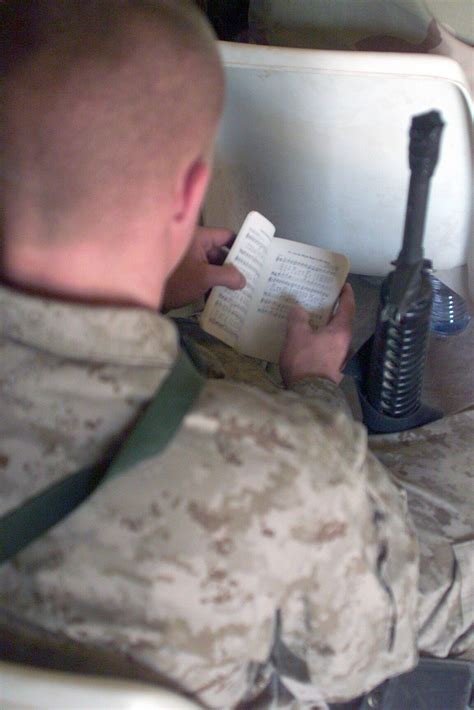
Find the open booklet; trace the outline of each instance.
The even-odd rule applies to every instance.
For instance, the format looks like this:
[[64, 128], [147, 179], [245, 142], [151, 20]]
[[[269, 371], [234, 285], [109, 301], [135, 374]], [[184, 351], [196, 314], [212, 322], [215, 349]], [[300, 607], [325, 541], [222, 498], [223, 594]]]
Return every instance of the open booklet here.
[[288, 312], [292, 305], [299, 303], [311, 313], [311, 323], [315, 329], [326, 323], [332, 312], [349, 270], [349, 261], [345, 256], [310, 245], [281, 238], [274, 238], [275, 227], [258, 212], [253, 211], [248, 214], [225, 261], [233, 264], [246, 276], [246, 286], [241, 291], [233, 291], [223, 287], [215, 287], [212, 291], [201, 316], [201, 327], [239, 352], [274, 363], [278, 362], [280, 352], [285, 338]]

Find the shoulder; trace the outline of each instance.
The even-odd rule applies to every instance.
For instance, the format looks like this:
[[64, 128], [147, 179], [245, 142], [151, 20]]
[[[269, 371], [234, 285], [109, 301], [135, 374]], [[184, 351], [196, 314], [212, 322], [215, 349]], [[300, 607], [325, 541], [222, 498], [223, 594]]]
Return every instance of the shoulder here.
[[310, 402], [296, 393], [282, 390], [274, 393], [265, 392], [255, 387], [227, 380], [208, 380], [197, 403], [185, 420], [184, 430], [198, 432], [207, 437], [224, 442], [227, 446], [264, 455], [283, 455], [301, 463], [308, 462], [312, 467], [323, 459], [330, 460], [336, 465], [340, 464], [342, 459], [358, 468], [365, 457], [367, 449], [367, 440], [365, 429], [339, 408], [321, 399], [314, 398]]

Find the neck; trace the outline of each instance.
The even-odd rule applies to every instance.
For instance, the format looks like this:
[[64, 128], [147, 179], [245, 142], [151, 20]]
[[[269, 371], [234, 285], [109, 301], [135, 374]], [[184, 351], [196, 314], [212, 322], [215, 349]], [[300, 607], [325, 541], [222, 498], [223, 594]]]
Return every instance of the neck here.
[[159, 249], [160, 239], [145, 241], [141, 249], [137, 248], [141, 234], [135, 239], [125, 239], [119, 234], [115, 240], [109, 233], [107, 239], [94, 239], [90, 236], [74, 239], [69, 234], [65, 240], [44, 242], [13, 239], [4, 236], [2, 279], [11, 286], [46, 296], [82, 302], [140, 306], [156, 310], [160, 306], [166, 275], [164, 256]]

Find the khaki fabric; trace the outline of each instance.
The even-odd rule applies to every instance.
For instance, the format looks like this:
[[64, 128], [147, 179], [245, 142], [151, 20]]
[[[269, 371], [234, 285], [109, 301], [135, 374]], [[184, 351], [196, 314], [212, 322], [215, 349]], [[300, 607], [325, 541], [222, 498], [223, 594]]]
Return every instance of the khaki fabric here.
[[409, 432], [394, 435], [371, 437], [370, 449], [390, 470], [407, 492], [409, 508], [417, 531], [420, 544], [420, 583], [418, 645], [421, 650], [442, 657], [455, 653], [463, 653], [474, 660], [474, 410], [470, 409]]
[[[373, 435], [368, 438], [368, 447], [407, 493], [408, 505], [420, 545], [420, 590], [417, 617], [417, 643], [419, 651], [439, 657], [451, 655], [474, 659], [474, 408], [469, 406], [428, 425], [410, 431], [393, 434]], [[211, 363], [211, 371], [218, 372], [215, 360], [217, 354], [221, 367], [220, 376], [228, 376], [269, 388], [281, 386], [281, 380], [272, 365], [266, 380], [262, 382], [262, 363], [242, 356], [210, 338], [196, 326], [188, 325], [189, 330], [205, 361]], [[431, 389], [435, 388], [435, 365], [449, 367], [449, 353], [457, 379], [466, 375], [457, 369], [460, 365], [455, 356], [455, 347], [466, 347], [465, 334], [454, 338], [442, 339], [442, 345], [435, 339], [430, 342], [430, 356], [427, 363], [430, 373]], [[320, 402], [330, 396], [331, 383], [321, 380], [300, 382], [295, 388], [300, 394]], [[358, 287], [357, 302], [366, 308], [372, 305]], [[356, 322], [355, 335], [362, 343], [368, 333], [360, 340], [361, 330], [366, 331], [366, 325]], [[339, 398], [337, 406], [349, 410], [340, 390], [332, 390]], [[448, 372], [439, 372], [438, 379], [448, 379]], [[440, 400], [433, 403], [442, 406], [445, 402]], [[445, 384], [445, 398], [450, 398]], [[363, 318], [364, 314], [358, 312], [357, 319]], [[465, 399], [470, 402], [469, 391]], [[459, 385], [453, 382], [453, 390]], [[351, 388], [345, 387], [351, 395]]]
[[[148, 460], [98, 490], [89, 501], [58, 526], [0, 569], [0, 608], [15, 617], [97, 648], [126, 653], [134, 662], [163, 675], [210, 707], [225, 708], [254, 697], [275, 671], [296, 698], [296, 708], [351, 698], [417, 663], [417, 628], [429, 629], [419, 615], [429, 608], [432, 627], [441, 611], [443, 625], [429, 638], [446, 636], [442, 648], [449, 648], [464, 633], [469, 607], [468, 595], [461, 593], [461, 576], [442, 563], [432, 577], [418, 581], [419, 551], [402, 488], [368, 450], [365, 429], [349, 417], [335, 386], [317, 379], [300, 384], [295, 392], [282, 391], [274, 381], [264, 390], [217, 376], [210, 379], [175, 439], [157, 460]], [[98, 459], [125, 432], [171, 368], [178, 350], [175, 326], [163, 316], [141, 309], [75, 305], [31, 297], [2, 288], [0, 292], [0, 513], [4, 513], [46, 485]], [[208, 358], [216, 376], [227, 371], [218, 347]], [[436, 527], [436, 517], [430, 519], [441, 541], [446, 531]], [[450, 605], [443, 607], [446, 586], [450, 588]], [[391, 464], [388, 444], [381, 453]], [[265, 376], [259, 363], [252, 366]]]

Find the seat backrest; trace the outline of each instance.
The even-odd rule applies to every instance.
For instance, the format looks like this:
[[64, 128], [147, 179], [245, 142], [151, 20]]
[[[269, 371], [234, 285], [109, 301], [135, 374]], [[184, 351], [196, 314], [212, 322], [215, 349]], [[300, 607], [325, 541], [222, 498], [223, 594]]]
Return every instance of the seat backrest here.
[[284, 46], [326, 49], [360, 49], [359, 43], [364, 44], [369, 38], [380, 45], [385, 40], [385, 46], [393, 51], [398, 45], [399, 51], [411, 47], [413, 51], [424, 51], [417, 48], [430, 42], [430, 33], [429, 28], [432, 16], [424, 0], [351, 0], [300, 0], [296, 3], [291, 0], [249, 0], [249, 24], [250, 34], [256, 41], [278, 46]]
[[0, 661], [0, 707], [4, 710], [56, 710], [60, 708], [86, 708], [90, 710], [160, 710], [198, 710], [199, 706], [187, 699], [179, 695], [158, 687], [135, 682], [40, 669], [9, 662]]
[[375, 275], [385, 275], [401, 247], [409, 176], [408, 157], [408, 132], [413, 115], [438, 108], [446, 122], [437, 170], [433, 179], [425, 235], [425, 253], [437, 269], [449, 269], [466, 263], [471, 234], [471, 153], [472, 103], [462, 72], [456, 62], [441, 56], [308, 50], [225, 43], [219, 43], [227, 78], [227, 100], [217, 144], [214, 175], [204, 209], [204, 223], [238, 228], [249, 210], [259, 210], [277, 226], [277, 236], [287, 237], [344, 253], [351, 259], [351, 272]]

